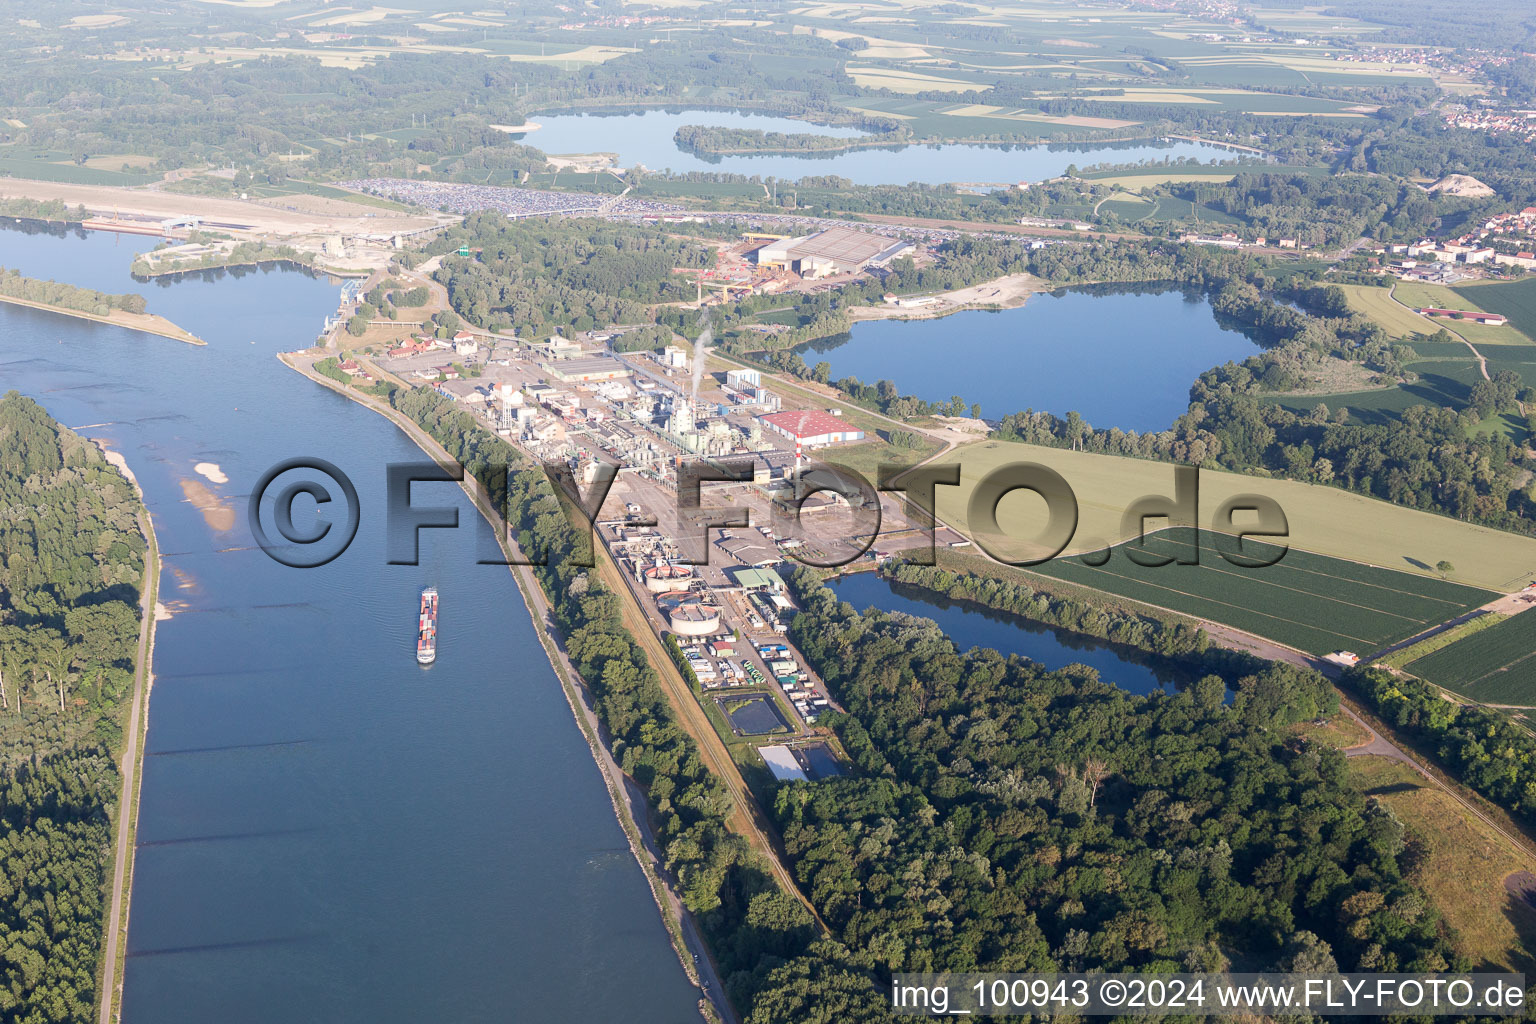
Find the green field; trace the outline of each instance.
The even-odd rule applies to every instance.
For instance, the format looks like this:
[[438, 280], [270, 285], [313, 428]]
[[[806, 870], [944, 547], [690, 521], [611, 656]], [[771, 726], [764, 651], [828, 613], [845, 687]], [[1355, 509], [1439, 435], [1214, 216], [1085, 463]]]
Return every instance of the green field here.
[[[1476, 360], [1463, 344], [1455, 343], [1458, 354], [1410, 362], [1406, 367], [1419, 376], [1415, 382], [1391, 387], [1351, 392], [1266, 396], [1262, 399], [1299, 413], [1308, 413], [1321, 402], [1332, 412], [1344, 407], [1350, 411], [1352, 423], [1377, 424], [1397, 419], [1405, 409], [1415, 405], [1443, 406], [1459, 410], [1467, 406], [1472, 386], [1482, 379]], [[1490, 372], [1498, 368], [1491, 357], [1489, 363]], [[1530, 352], [1536, 357], [1536, 347]]]
[[[1321, 402], [1333, 409], [1347, 407], [1355, 422], [1378, 423], [1397, 417], [1405, 408], [1418, 404], [1440, 405], [1456, 409], [1466, 408], [1472, 386], [1483, 378], [1472, 350], [1462, 343], [1435, 343], [1426, 339], [1443, 329], [1472, 343], [1486, 360], [1489, 374], [1505, 368], [1514, 371], [1528, 384], [1536, 384], [1536, 346], [1522, 327], [1536, 328], [1536, 280], [1509, 284], [1465, 286], [1454, 289], [1414, 282], [1399, 282], [1390, 289], [1342, 284], [1351, 309], [1376, 321], [1392, 336], [1406, 338], [1421, 358], [1407, 363], [1407, 368], [1419, 376], [1416, 382], [1392, 388], [1355, 393], [1278, 396], [1270, 400], [1301, 413]], [[1429, 319], [1414, 311], [1414, 307], [1433, 306], [1502, 312], [1512, 319], [1509, 326], [1493, 327], [1450, 319]], [[1508, 419], [1491, 419], [1478, 429], [1500, 430], [1515, 438], [1524, 436], [1524, 424]]]
[[141, 185], [157, 179], [159, 175], [141, 172], [130, 172], [77, 165], [64, 153], [23, 149], [13, 145], [0, 147], [0, 176], [16, 177], [73, 184], [130, 186]]
[[1536, 705], [1536, 614], [1521, 613], [1408, 664], [1406, 670], [1426, 680], [1482, 702], [1499, 704]]
[[1438, 330], [1438, 325], [1414, 311], [1395, 299], [1396, 288], [1383, 288], [1365, 285], [1338, 285], [1346, 295], [1350, 309], [1374, 320], [1393, 336], [1432, 335]]
[[1100, 203], [1097, 209], [1100, 214], [1115, 213], [1124, 221], [1133, 223], [1146, 220], [1191, 222], [1198, 221], [1204, 225], [1241, 226], [1245, 223], [1241, 218], [1203, 206], [1197, 207], [1188, 200], [1170, 196], [1144, 197], [1123, 193]]
[[[1434, 588], [1444, 583], [1431, 567], [1444, 560], [1456, 566], [1449, 578], [1478, 589], [1511, 592], [1536, 578], [1536, 539], [1507, 533], [1369, 498], [1340, 488], [1213, 470], [1200, 470], [1197, 522], [1208, 529], [1220, 504], [1241, 495], [1260, 493], [1279, 503], [1288, 520], [1290, 543], [1295, 549], [1397, 570]], [[946, 453], [940, 463], [961, 466], [961, 486], [937, 488], [939, 519], [969, 536], [969, 503], [977, 485], [990, 474], [1017, 463], [1042, 464], [1060, 474], [1072, 488], [1078, 505], [1078, 526], [1066, 553], [1093, 552], [1128, 538], [1121, 532], [1123, 515], [1130, 502], [1144, 495], [1173, 495], [1173, 466], [1153, 461], [991, 440], [967, 445]], [[1026, 491], [1000, 501], [997, 514], [1006, 532], [1021, 539], [1040, 535], [1045, 503]]]
[[1456, 294], [1486, 310], [1502, 314], [1509, 317], [1511, 325], [1527, 336], [1536, 339], [1536, 277], [1526, 277], [1515, 281], [1461, 286], [1453, 289]]
[[[1400, 640], [1492, 600], [1497, 594], [1471, 587], [1291, 549], [1274, 565], [1252, 568], [1235, 567], [1221, 556], [1210, 531], [1200, 531], [1199, 564], [1146, 567], [1133, 562], [1120, 546], [1103, 566], [1090, 566], [1079, 556], [1057, 559], [1028, 570], [1052, 578], [1229, 625], [1316, 655], [1342, 648], [1364, 654]], [[1169, 529], [1147, 538], [1147, 550], [1174, 556], [1189, 545], [1190, 529]], [[1276, 552], [1251, 540], [1244, 545], [1244, 552]]]

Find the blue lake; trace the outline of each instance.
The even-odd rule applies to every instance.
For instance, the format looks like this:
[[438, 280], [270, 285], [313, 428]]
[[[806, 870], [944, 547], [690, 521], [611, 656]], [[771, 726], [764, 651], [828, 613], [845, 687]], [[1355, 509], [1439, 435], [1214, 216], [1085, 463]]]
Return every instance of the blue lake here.
[[653, 171], [713, 171], [794, 180], [811, 175], [838, 175], [860, 185], [963, 182], [1008, 183], [1043, 180], [1061, 175], [1068, 166], [1165, 160], [1213, 162], [1232, 158], [1233, 153], [1219, 146], [1181, 141], [1166, 143], [947, 144], [873, 148], [830, 153], [701, 155], [678, 147], [673, 135], [683, 125], [741, 128], [775, 132], [853, 137], [864, 133], [855, 129], [819, 125], [795, 119], [723, 111], [654, 109], [622, 114], [536, 114], [529, 119], [542, 127], [515, 138], [550, 154], [615, 152], [622, 167], [640, 164]]
[[1031, 296], [1024, 307], [1002, 311], [966, 311], [935, 319], [865, 321], [854, 325], [851, 333], [802, 345], [797, 349], [808, 365], [828, 361], [833, 381], [854, 375], [867, 384], [890, 379], [901, 393], [941, 402], [956, 395], [981, 407], [982, 416], [992, 420], [1030, 408], [1063, 416], [1074, 409], [1094, 426], [1146, 432], [1166, 429], [1187, 410], [1189, 387], [1202, 372], [1230, 360], [1240, 362], [1259, 350], [1244, 333], [1218, 323], [1208, 302], [1177, 291], [1104, 293], [1079, 290]]
[[979, 646], [1026, 657], [1054, 671], [1075, 664], [1095, 669], [1102, 680], [1141, 695], [1189, 681], [1191, 677], [1133, 649], [1123, 648], [1096, 639], [1034, 623], [1009, 615], [999, 614], [971, 604], [954, 601], [921, 589], [898, 584], [869, 571], [840, 576], [828, 582], [838, 598], [861, 610], [872, 607], [889, 612], [901, 612], [934, 620], [962, 651]]
[[[158, 626], [121, 1019], [129, 1024], [270, 1024], [276, 1022], [550, 1021], [571, 1017], [666, 1024], [697, 1019], [697, 991], [688, 983], [584, 741], [508, 570], [475, 562], [495, 545], [484, 522], [454, 484], [426, 484], [425, 503], [458, 507], [460, 529], [422, 531], [420, 566], [387, 565], [382, 508], [386, 465], [426, 459], [388, 420], [306, 380], [274, 356], [310, 344], [337, 300], [337, 286], [294, 270], [264, 268], [134, 283], [129, 259], [154, 240], [0, 230], [0, 265], [105, 291], [146, 293], [150, 307], [210, 342], [203, 348], [35, 310], [0, 304], [0, 387], [34, 396], [59, 420], [122, 451], [145, 491], [165, 561], [159, 592], [173, 615]], [[356, 483], [363, 511], [358, 537], [345, 554], [318, 570], [287, 569], [254, 548], [244, 513], [253, 484], [276, 461], [313, 455], [338, 465]], [[429, 582], [443, 594], [439, 661], [424, 671], [413, 660], [418, 591]], [[229, 482], [207, 485], [236, 514], [231, 530], [206, 522], [181, 491], [201, 461], [219, 465]]]

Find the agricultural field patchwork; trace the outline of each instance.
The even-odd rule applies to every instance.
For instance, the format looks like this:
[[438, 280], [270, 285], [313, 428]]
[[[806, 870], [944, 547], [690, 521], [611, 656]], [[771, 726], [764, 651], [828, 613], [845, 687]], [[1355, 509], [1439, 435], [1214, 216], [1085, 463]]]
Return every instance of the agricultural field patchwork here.
[[1489, 628], [1477, 632], [1405, 666], [1407, 671], [1430, 682], [1482, 702], [1528, 706], [1536, 705], [1536, 614], [1523, 612]]
[[[1057, 559], [1028, 570], [1034, 573], [1242, 629], [1315, 655], [1343, 648], [1363, 655], [1491, 601], [1497, 594], [1464, 585], [1366, 565], [1292, 549], [1273, 565], [1245, 568], [1231, 564], [1219, 553], [1216, 534], [1201, 530], [1198, 539], [1199, 564], [1149, 567], [1134, 563], [1121, 544], [1104, 565], [1092, 566], [1081, 556]], [[1195, 530], [1167, 529], [1147, 537], [1146, 551], [1172, 557], [1192, 548]], [[1275, 548], [1251, 540], [1244, 543], [1243, 552], [1262, 559], [1280, 554]]]

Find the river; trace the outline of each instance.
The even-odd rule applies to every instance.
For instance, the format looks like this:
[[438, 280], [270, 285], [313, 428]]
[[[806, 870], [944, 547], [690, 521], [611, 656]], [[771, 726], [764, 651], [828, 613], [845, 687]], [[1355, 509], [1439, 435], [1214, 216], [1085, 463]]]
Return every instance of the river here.
[[955, 395], [980, 406], [982, 415], [992, 420], [1028, 408], [1062, 415], [1075, 410], [1094, 426], [1144, 432], [1167, 429], [1187, 409], [1189, 388], [1201, 372], [1230, 360], [1239, 362], [1259, 350], [1246, 334], [1218, 322], [1207, 300], [1178, 291], [1103, 289], [1063, 291], [1031, 296], [1022, 308], [1000, 311], [970, 310], [940, 318], [866, 321], [855, 324], [851, 333], [807, 343], [797, 349], [808, 365], [828, 361], [833, 381], [853, 375], [869, 385], [889, 378], [901, 393], [933, 401], [946, 401]]
[[1163, 160], [1213, 162], [1233, 158], [1232, 150], [1204, 143], [1172, 142], [911, 145], [816, 153], [704, 155], [678, 147], [673, 135], [684, 125], [756, 129], [774, 132], [852, 137], [863, 133], [851, 128], [826, 126], [789, 118], [726, 111], [653, 109], [621, 114], [538, 114], [529, 118], [541, 128], [514, 137], [549, 154], [616, 152], [620, 166], [643, 165], [652, 171], [719, 172], [797, 180], [804, 176], [837, 175], [860, 185], [963, 182], [1008, 183], [1043, 180], [1061, 175], [1071, 165], [1121, 164]]
[[[338, 288], [294, 269], [226, 270], [138, 285], [128, 276], [130, 257], [153, 240], [0, 230], [0, 265], [111, 292], [142, 291], [155, 311], [209, 341], [203, 348], [29, 309], [0, 305], [0, 387], [33, 395], [58, 419], [121, 450], [144, 488], [165, 558], [160, 594], [174, 614], [158, 626], [123, 1001], [126, 1024], [554, 1020], [572, 1017], [672, 1024], [697, 1018], [697, 992], [687, 981], [592, 760], [507, 569], [474, 563], [495, 541], [455, 484], [417, 484], [417, 504], [457, 506], [461, 529], [423, 531], [420, 567], [385, 564], [383, 498], [385, 465], [426, 459], [389, 421], [301, 377], [273, 356], [311, 343]], [[245, 522], [245, 501], [258, 476], [276, 461], [308, 454], [332, 461], [355, 481], [363, 508], [360, 532], [348, 552], [321, 569], [288, 569], [254, 549]], [[442, 591], [440, 658], [425, 671], [413, 659], [418, 590], [429, 582]], [[202, 480], [235, 516], [233, 529], [218, 530], [183, 498], [182, 480]], [[223, 486], [195, 475], [194, 465], [208, 462], [229, 477]]]
[[1075, 664], [1095, 669], [1103, 680], [1140, 695], [1193, 680], [1188, 673], [1175, 669], [1165, 661], [1136, 650], [996, 612], [968, 603], [955, 601], [914, 586], [900, 584], [868, 571], [835, 578], [829, 582], [837, 597], [861, 610], [873, 607], [889, 612], [900, 612], [935, 620], [962, 652], [976, 646], [992, 648], [1006, 654], [1019, 654], [1055, 671]]

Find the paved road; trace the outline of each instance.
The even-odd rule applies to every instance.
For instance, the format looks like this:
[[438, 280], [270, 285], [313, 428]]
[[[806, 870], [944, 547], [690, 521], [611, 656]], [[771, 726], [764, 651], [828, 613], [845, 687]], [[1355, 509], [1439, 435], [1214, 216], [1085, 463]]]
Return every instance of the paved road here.
[[125, 733], [121, 791], [119, 796], [111, 897], [103, 954], [104, 963], [99, 1024], [112, 1024], [114, 1003], [121, 983], [117, 975], [119, 939], [126, 925], [124, 883], [128, 876], [131, 831], [136, 814], [139, 751], [150, 677], [150, 650], [153, 637], [159, 566], [158, 546], [148, 513], [140, 512], [139, 526], [148, 543], [144, 582], [141, 588], [141, 629], [137, 646], [134, 692]]

